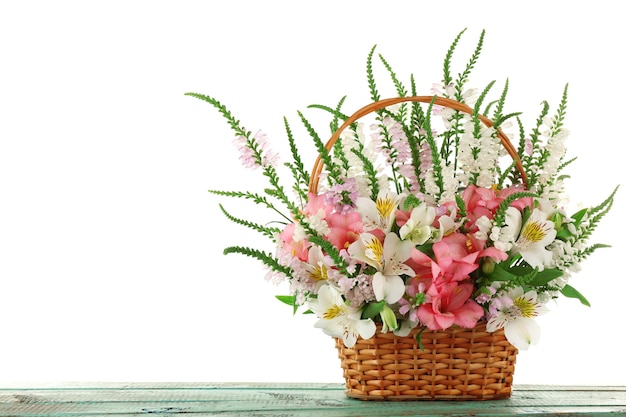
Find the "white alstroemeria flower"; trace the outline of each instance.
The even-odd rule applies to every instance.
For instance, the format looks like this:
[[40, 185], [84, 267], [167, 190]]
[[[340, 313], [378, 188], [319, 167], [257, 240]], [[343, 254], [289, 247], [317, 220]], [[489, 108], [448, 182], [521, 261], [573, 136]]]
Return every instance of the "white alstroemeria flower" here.
[[415, 207], [411, 212], [410, 217], [404, 225], [399, 230], [400, 237], [404, 240], [409, 240], [415, 245], [420, 245], [425, 243], [431, 236], [432, 232], [432, 228], [431, 226], [435, 218], [436, 214], [435, 208], [424, 203], [423, 203]]
[[538, 268], [541, 272], [546, 266], [550, 267], [552, 263], [552, 253], [545, 248], [554, 241], [557, 233], [553, 222], [547, 219], [547, 214], [539, 209], [534, 209], [526, 222], [522, 225], [522, 218], [521, 213], [517, 210], [507, 210], [507, 222], [516, 232], [517, 238], [513, 245], [512, 249], [514, 253], [519, 253], [530, 266]]
[[525, 293], [521, 287], [517, 287], [504, 296], [493, 300], [490, 309], [490, 317], [487, 323], [487, 332], [493, 332], [503, 327], [505, 335], [510, 343], [520, 350], [527, 350], [530, 345], [538, 343], [540, 335], [540, 329], [534, 318], [540, 314], [546, 311], [545, 306], [538, 302], [537, 292], [533, 290]]
[[375, 235], [368, 233], [362, 233], [359, 239], [348, 247], [348, 253], [355, 259], [364, 262], [377, 269], [372, 279], [372, 287], [377, 301], [385, 300], [390, 304], [397, 302], [405, 293], [405, 284], [400, 275], [414, 276], [415, 272], [408, 266], [403, 263], [408, 260], [414, 246], [409, 240], [402, 240], [394, 233], [386, 234], [384, 245]]
[[323, 253], [321, 248], [317, 246], [310, 246], [308, 253], [308, 261], [304, 263], [304, 267], [310, 279], [316, 283], [321, 284], [328, 281], [328, 273], [331, 267]]
[[395, 218], [395, 213], [400, 199], [398, 195], [390, 191], [381, 191], [375, 201], [365, 197], [359, 197], [356, 202], [357, 210], [362, 216], [364, 231], [368, 231], [376, 229], [380, 229], [386, 233], [390, 231]]
[[364, 339], [368, 339], [372, 337], [376, 330], [376, 324], [370, 319], [362, 319], [360, 311], [346, 304], [341, 295], [336, 289], [328, 285], [325, 285], [320, 288], [317, 298], [312, 300], [308, 303], [311, 310], [316, 314], [319, 319], [314, 326], [321, 329], [328, 335], [338, 338], [342, 338], [345, 346], [349, 348], [354, 346], [359, 335]]
[[456, 221], [457, 211], [455, 207], [450, 207], [450, 213], [448, 214], [441, 215], [438, 220], [440, 227], [438, 232], [435, 237], [435, 241], [439, 241], [444, 237], [455, 231], [460, 227], [460, 223]]

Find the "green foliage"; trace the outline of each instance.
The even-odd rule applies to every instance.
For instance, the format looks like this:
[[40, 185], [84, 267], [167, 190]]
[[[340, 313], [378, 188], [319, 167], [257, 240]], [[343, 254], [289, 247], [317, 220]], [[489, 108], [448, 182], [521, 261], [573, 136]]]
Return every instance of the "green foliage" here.
[[578, 299], [583, 305], [591, 307], [590, 306], [590, 302], [577, 290], [568, 284], [569, 285], [565, 285], [561, 292], [565, 297]]
[[435, 177], [435, 181], [439, 191], [436, 197], [438, 200], [444, 190], [443, 177], [442, 163], [438, 152], [437, 147], [431, 127], [430, 119], [432, 114], [432, 110], [434, 102], [434, 97], [429, 104], [428, 110], [426, 116], [424, 127], [426, 135], [426, 141], [431, 149], [432, 155], [432, 169]]
[[278, 272], [283, 273], [289, 278], [293, 278], [293, 273], [291, 269], [279, 263], [277, 259], [273, 256], [265, 252], [260, 250], [247, 247], [237, 246], [232, 246], [224, 249], [223, 253], [226, 255], [228, 254], [235, 253], [241, 254], [250, 257], [254, 258], [260, 261], [272, 270]]
[[348, 271], [348, 264], [344, 258], [341, 255], [338, 250], [334, 245], [323, 238], [315, 234], [308, 237], [309, 242], [314, 244], [320, 246], [323, 250], [332, 260], [335, 266], [342, 274], [348, 276], [352, 276]]
[[459, 212], [458, 214], [462, 217], [466, 217], [467, 215], [467, 209], [464, 201], [461, 195], [457, 194], [456, 193], [455, 198], [455, 199]]
[[286, 117], [284, 119], [284, 123], [291, 154], [293, 159], [293, 163], [286, 163], [286, 166], [291, 169], [292, 176], [294, 179], [293, 189], [300, 196], [301, 200], [305, 201], [307, 197], [306, 190], [310, 180], [310, 176], [303, 163], [292, 132]]
[[494, 225], [501, 227], [504, 226], [505, 222], [506, 212], [513, 202], [519, 199], [529, 197], [536, 198], [538, 197], [535, 193], [525, 191], [521, 192], [516, 192], [503, 199], [498, 208], [494, 217]]
[[537, 172], [534, 170], [529, 170], [528, 167], [537, 166], [538, 162], [538, 155], [537, 155], [541, 148], [540, 143], [540, 134], [541, 136], [540, 128], [546, 115], [548, 114], [549, 109], [549, 105], [545, 100], [542, 104], [542, 109], [530, 134], [529, 135], [530, 143], [532, 151], [530, 155], [527, 155], [524, 151], [524, 145], [520, 142], [520, 147], [521, 151], [519, 153], [524, 167], [527, 171], [528, 177], [528, 188], [535, 186], [537, 179]]
[[340, 182], [341, 173], [333, 162], [329, 151], [326, 149], [325, 144], [306, 117], [299, 111], [297, 112], [301, 120], [314, 143], [320, 158], [323, 161], [324, 165], [329, 172], [328, 178], [330, 184], [335, 184]]
[[[589, 238], [595, 230], [601, 220], [610, 210], [614, 202], [614, 198], [616, 193], [619, 188], [619, 184], [608, 197], [601, 203], [597, 206], [581, 210], [572, 217], [575, 221], [574, 223], [580, 233], [577, 237], [576, 241], [583, 241], [583, 242]], [[593, 251], [601, 246], [598, 246], [591, 251]], [[584, 255], [586, 256], [592, 252], [589, 252]]]
[[419, 199], [419, 198], [412, 194], [409, 194], [405, 199], [402, 209], [406, 211], [409, 211], [416, 207], [424, 203]]
[[382, 301], [368, 303], [365, 307], [362, 312], [362, 317], [365, 318], [374, 318], [379, 315], [387, 304], [386, 301], [382, 300]]
[[293, 314], [295, 315], [299, 307], [296, 300], [296, 296], [294, 295], [276, 295], [276, 298], [283, 303], [293, 307]]
[[[337, 120], [345, 121], [349, 116], [339, 111], [339, 109], [324, 105], [318, 104], [313, 104], [306, 106], [309, 108], [315, 108], [324, 110], [332, 114], [334, 117], [333, 121], [331, 123], [331, 131], [335, 132], [336, 128], [333, 129], [333, 125], [336, 121]], [[346, 98], [344, 96], [344, 98], [342, 100]]]
[[[396, 95], [399, 97], [407, 97], [407, 90], [398, 78], [396, 74], [393, 70], [388, 62], [384, 58], [380, 53], [379, 57], [382, 63], [387, 70], [389, 74], [396, 89]], [[402, 120], [406, 117], [407, 107], [406, 103], [404, 103], [400, 106], [400, 110], [398, 112], [397, 120]]]
[[463, 72], [459, 74], [455, 83], [455, 98], [459, 101], [463, 101], [463, 90], [471, 72], [473, 70], [482, 50], [485, 33], [484, 29], [481, 33], [479, 40], [474, 51]]
[[184, 95], [194, 97], [207, 102], [214, 106], [226, 119], [231, 128], [235, 133], [237, 135], [242, 136], [249, 137], [250, 133], [240, 126], [240, 121], [234, 117], [231, 113], [222, 103], [215, 99], [209, 96], [201, 94], [193, 93], [189, 92]]
[[556, 114], [552, 129], [553, 129], [553, 135], [559, 134], [562, 128], [563, 128], [564, 120], [566, 112], [568, 92], [568, 84], [566, 84], [564, 89], [559, 107]]
[[367, 77], [370, 94], [370, 97], [373, 102], [379, 101], [381, 97], [378, 91], [376, 83], [373, 72], [373, 58], [374, 52], [376, 48], [375, 44], [370, 51], [367, 57], [366, 69], [367, 71]]
[[352, 152], [362, 161], [365, 174], [368, 179], [371, 190], [370, 197], [374, 200], [378, 195], [379, 191], [379, 187], [377, 179], [377, 172], [372, 162], [359, 150], [353, 149]]
[[457, 35], [448, 50], [445, 56], [443, 68], [443, 81], [444, 85], [448, 85], [452, 83], [452, 78], [450, 69], [453, 55], [456, 48], [457, 47], [461, 37], [468, 28], [465, 28]]
[[255, 204], [259, 204], [264, 206], [270, 209], [278, 214], [286, 220], [286, 221], [291, 222], [292, 220], [278, 209], [275, 204], [268, 200], [266, 196], [261, 195], [257, 193], [247, 192], [228, 191], [216, 190], [208, 190], [208, 192], [217, 195], [230, 197], [241, 198], [252, 200]]
[[269, 238], [275, 243], [275, 236], [282, 231], [282, 229], [271, 227], [264, 226], [257, 223], [252, 222], [242, 219], [236, 217], [227, 212], [221, 204], [218, 204], [222, 212], [227, 218], [235, 223], [239, 224], [252, 229], [260, 233]]

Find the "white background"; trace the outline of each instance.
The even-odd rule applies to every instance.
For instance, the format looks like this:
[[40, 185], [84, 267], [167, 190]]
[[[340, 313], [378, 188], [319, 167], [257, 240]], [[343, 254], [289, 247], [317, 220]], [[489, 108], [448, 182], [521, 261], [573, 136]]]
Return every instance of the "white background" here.
[[[314, 153], [297, 117], [298, 109], [310, 117], [323, 137], [328, 134], [325, 114], [305, 106], [314, 103], [333, 105], [347, 94], [346, 112], [368, 103], [365, 58], [374, 44], [406, 84], [413, 72], [420, 93], [429, 94], [431, 83], [441, 81], [443, 55], [459, 31], [468, 28], [458, 48], [453, 73], [461, 72], [483, 28], [486, 32], [485, 45], [470, 84], [480, 88], [495, 78], [497, 92], [508, 77], [511, 83], [506, 111], [523, 111], [529, 127], [546, 99], [556, 108], [565, 83], [570, 82], [567, 124], [571, 131], [568, 155], [580, 157], [570, 171], [569, 193], [573, 204], [597, 204], [624, 180], [623, 77], [623, 43], [626, 33], [617, 2], [497, 2], [349, 1], [283, 2], [113, 1], [3, 1], [0, 10], [0, 382], [39, 381], [262, 381], [341, 382], [341, 372], [332, 341], [312, 326], [314, 318], [296, 315], [272, 297], [288, 290], [264, 281], [264, 270], [259, 262], [242, 256], [221, 254], [226, 245], [249, 245], [272, 251], [271, 244], [225, 219], [218, 209], [219, 201], [238, 216], [255, 215], [258, 207], [208, 194], [207, 189], [260, 190], [262, 177], [239, 166], [228, 125], [210, 105], [183, 94], [192, 91], [218, 97], [249, 130], [263, 129], [287, 160], [282, 116], [287, 117], [312, 165]], [[614, 245], [595, 253], [571, 282], [592, 301], [591, 310], [570, 299], [561, 299], [541, 321], [543, 332], [540, 344], [519, 355], [515, 383], [626, 384], [626, 364], [621, 357], [625, 292], [624, 189], [620, 190], [613, 211], [603, 220], [593, 240]], [[383, 96], [395, 94], [385, 83], [386, 73], [376, 66]]]

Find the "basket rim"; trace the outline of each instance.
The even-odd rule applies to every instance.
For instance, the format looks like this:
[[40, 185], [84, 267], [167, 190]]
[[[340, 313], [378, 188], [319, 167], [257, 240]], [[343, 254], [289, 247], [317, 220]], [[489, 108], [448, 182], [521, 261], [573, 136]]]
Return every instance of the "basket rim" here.
[[[426, 96], [417, 96], [395, 97], [380, 100], [372, 102], [362, 107], [356, 111], [336, 130], [325, 144], [325, 150], [330, 151], [344, 130], [353, 123], [359, 119], [371, 113], [389, 106], [396, 104], [408, 102], [421, 103], [430, 103], [453, 109], [468, 114], [474, 114], [474, 109], [464, 103], [451, 99], [434, 95], [428, 95]], [[527, 175], [523, 167], [520, 156], [508, 137], [502, 130], [498, 128], [497, 134], [502, 144], [514, 162], [525, 186], [527, 187], [528, 183]], [[319, 179], [324, 164], [319, 153], [312, 169], [309, 184], [309, 193], [317, 194]], [[477, 116], [486, 127], [493, 127], [494, 121], [479, 113]]]

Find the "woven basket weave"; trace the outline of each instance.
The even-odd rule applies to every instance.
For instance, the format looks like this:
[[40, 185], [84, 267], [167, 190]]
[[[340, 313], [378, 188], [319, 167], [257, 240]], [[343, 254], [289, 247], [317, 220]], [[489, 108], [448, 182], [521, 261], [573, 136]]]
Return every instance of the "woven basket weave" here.
[[511, 394], [517, 349], [507, 341], [502, 329], [493, 333], [487, 332], [483, 322], [472, 329], [453, 328], [436, 331], [424, 330], [421, 335], [422, 350], [416, 340], [416, 336], [420, 329], [414, 329], [408, 336], [402, 337], [390, 333], [380, 333], [380, 326], [373, 337], [365, 340], [359, 338], [352, 348], [345, 347], [341, 339], [336, 339], [336, 345], [346, 383], [346, 393], [348, 397], [364, 400], [485, 400], [509, 398]]
[[[392, 332], [381, 333], [380, 325], [372, 338], [366, 340], [359, 338], [352, 348], [345, 347], [341, 339], [335, 339], [346, 384], [346, 396], [363, 400], [485, 400], [509, 398], [511, 394], [517, 349], [506, 340], [503, 329], [489, 333], [484, 322], [472, 329], [454, 328], [436, 331], [416, 328], [406, 337], [395, 336]], [[326, 144], [326, 148], [329, 152], [344, 130], [363, 116], [392, 105], [406, 102], [429, 103], [450, 108], [472, 115], [473, 109], [462, 103], [446, 98], [430, 96], [415, 96], [386, 99], [371, 103], [354, 113], [336, 130]], [[523, 182], [527, 184], [527, 178], [517, 152], [506, 135], [498, 129], [498, 135], [502, 144], [513, 160]], [[312, 170], [309, 187], [310, 192], [316, 193], [323, 163], [319, 155]], [[480, 114], [479, 119], [488, 127], [493, 126], [493, 122]], [[421, 347], [415, 338], [421, 330]]]

